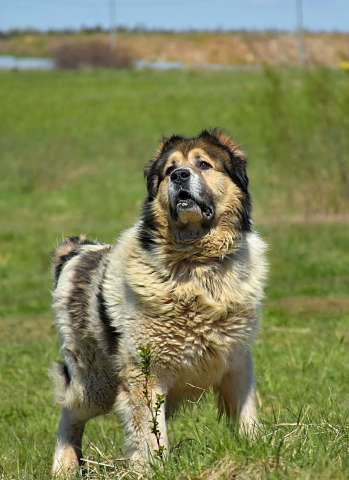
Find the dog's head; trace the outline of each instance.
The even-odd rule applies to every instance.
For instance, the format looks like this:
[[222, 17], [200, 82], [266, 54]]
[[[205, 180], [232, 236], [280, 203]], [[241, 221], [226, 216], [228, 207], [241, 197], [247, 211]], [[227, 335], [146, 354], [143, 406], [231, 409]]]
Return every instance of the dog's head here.
[[150, 249], [159, 229], [169, 242], [179, 245], [208, 245], [203, 239], [209, 235], [221, 235], [246, 231], [250, 230], [250, 199], [248, 191], [248, 178], [246, 172], [246, 158], [240, 149], [228, 136], [217, 130], [205, 130], [196, 137], [188, 138], [173, 136], [162, 142], [153, 160], [145, 170], [145, 174], [147, 182], [148, 196], [144, 207], [140, 240], [145, 248]]

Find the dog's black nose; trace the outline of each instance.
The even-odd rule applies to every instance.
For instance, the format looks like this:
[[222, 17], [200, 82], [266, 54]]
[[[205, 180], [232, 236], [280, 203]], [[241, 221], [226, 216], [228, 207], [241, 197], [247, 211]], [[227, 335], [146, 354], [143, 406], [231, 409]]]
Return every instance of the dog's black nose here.
[[190, 170], [186, 168], [178, 168], [172, 172], [170, 176], [171, 181], [175, 183], [180, 184], [185, 182], [189, 179], [190, 175]]

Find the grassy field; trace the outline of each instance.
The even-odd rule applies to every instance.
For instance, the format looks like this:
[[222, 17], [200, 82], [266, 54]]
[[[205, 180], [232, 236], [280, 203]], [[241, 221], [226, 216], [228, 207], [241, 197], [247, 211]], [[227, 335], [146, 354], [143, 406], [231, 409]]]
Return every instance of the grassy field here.
[[[24, 73], [1, 73], [0, 83], [0, 479], [48, 479], [58, 417], [47, 372], [52, 361], [60, 357], [50, 311], [50, 253], [63, 236], [82, 232], [105, 241], [112, 241], [121, 230], [135, 221], [145, 193], [141, 167], [149, 160], [162, 134], [179, 133], [192, 134], [206, 126], [221, 126], [231, 133], [248, 153], [256, 226], [268, 241], [271, 270], [261, 332], [254, 349], [262, 430], [255, 444], [250, 444], [217, 420], [213, 400], [209, 395], [189, 412], [186, 408], [170, 423], [171, 456], [168, 463], [152, 472], [155, 479], [347, 479], [349, 475], [349, 221], [348, 213], [349, 195], [349, 78], [344, 74], [319, 69], [309, 72], [268, 70], [254, 73], [142, 72]], [[122, 465], [122, 434], [112, 415], [90, 422], [85, 439], [85, 458], [115, 467], [89, 465], [88, 479], [134, 478]]]

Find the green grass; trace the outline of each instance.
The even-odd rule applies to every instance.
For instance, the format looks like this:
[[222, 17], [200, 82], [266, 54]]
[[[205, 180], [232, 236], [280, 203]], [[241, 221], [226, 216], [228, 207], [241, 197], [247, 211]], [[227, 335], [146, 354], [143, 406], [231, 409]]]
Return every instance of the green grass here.
[[[145, 193], [141, 167], [149, 160], [161, 135], [176, 132], [190, 135], [207, 126], [222, 126], [232, 133], [248, 153], [255, 222], [268, 242], [271, 268], [262, 328], [254, 352], [257, 374], [262, 432], [253, 446], [216, 420], [213, 397], [207, 397], [191, 410], [185, 409], [170, 423], [171, 457], [163, 468], [154, 469], [155, 479], [214, 479], [218, 478], [261, 479], [346, 479], [349, 475], [349, 302], [348, 298], [349, 226], [346, 214], [349, 199], [348, 140], [349, 113], [348, 76], [334, 72], [314, 71], [303, 74], [297, 71], [244, 73], [146, 72], [96, 72], [78, 73], [0, 73], [0, 81], [0, 435], [0, 479], [48, 479], [58, 415], [47, 372], [52, 361], [58, 358], [58, 343], [50, 314], [50, 253], [62, 236], [82, 232], [108, 242], [136, 219]], [[85, 457], [111, 465], [115, 458], [122, 458], [122, 435], [116, 419], [111, 415], [89, 423], [85, 440]], [[125, 471], [121, 463], [116, 472], [90, 464], [89, 479], [117, 478]]]

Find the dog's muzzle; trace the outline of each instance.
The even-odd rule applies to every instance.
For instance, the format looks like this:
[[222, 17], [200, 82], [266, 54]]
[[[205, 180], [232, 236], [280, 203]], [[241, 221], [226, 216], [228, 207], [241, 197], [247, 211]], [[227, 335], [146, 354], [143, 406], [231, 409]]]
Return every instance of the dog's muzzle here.
[[199, 175], [188, 168], [178, 168], [170, 174], [169, 191], [170, 212], [173, 220], [178, 221], [184, 224], [199, 222], [208, 223], [213, 219], [214, 213], [213, 203], [207, 187]]

